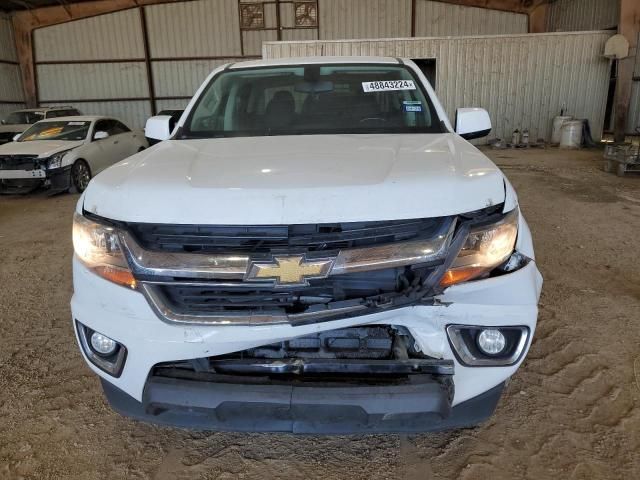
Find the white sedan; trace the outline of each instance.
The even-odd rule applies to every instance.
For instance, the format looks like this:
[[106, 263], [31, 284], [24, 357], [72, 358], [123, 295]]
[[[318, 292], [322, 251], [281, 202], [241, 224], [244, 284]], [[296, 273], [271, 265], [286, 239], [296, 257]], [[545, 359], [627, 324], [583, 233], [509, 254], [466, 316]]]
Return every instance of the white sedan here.
[[84, 191], [92, 177], [108, 167], [146, 148], [148, 144], [142, 132], [134, 132], [118, 119], [99, 116], [73, 116], [40, 121], [15, 138], [13, 142], [0, 146], [0, 191], [30, 191], [42, 185], [48, 186], [57, 191], [63, 191], [73, 187], [79, 192]]

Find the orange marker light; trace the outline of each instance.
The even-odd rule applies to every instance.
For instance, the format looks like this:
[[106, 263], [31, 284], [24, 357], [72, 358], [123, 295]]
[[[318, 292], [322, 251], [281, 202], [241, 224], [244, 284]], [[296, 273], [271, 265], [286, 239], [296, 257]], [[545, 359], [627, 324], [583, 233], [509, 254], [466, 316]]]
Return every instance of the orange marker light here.
[[488, 270], [484, 267], [468, 267], [462, 268], [451, 269], [446, 272], [439, 284], [443, 287], [448, 287], [453, 285], [471, 280], [479, 276]]
[[93, 271], [98, 275], [110, 281], [119, 285], [126, 286], [132, 289], [136, 289], [136, 281], [132, 274], [129, 270], [111, 266], [100, 265], [92, 268]]

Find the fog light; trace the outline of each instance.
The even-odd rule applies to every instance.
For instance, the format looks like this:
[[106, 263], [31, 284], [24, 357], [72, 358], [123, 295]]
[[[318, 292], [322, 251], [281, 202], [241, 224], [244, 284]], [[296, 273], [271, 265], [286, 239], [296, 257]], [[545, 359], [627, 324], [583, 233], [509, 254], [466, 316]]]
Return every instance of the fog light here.
[[486, 329], [481, 331], [477, 338], [478, 346], [482, 352], [488, 355], [497, 355], [503, 352], [507, 343], [504, 335], [497, 329]]
[[97, 353], [101, 355], [107, 356], [112, 355], [115, 351], [118, 344], [112, 339], [108, 337], [97, 332], [93, 332], [90, 339], [93, 350]]
[[454, 353], [461, 364], [472, 367], [483, 367], [510, 366], [519, 362], [524, 354], [529, 340], [530, 334], [529, 328], [525, 326], [496, 326], [490, 327], [475, 325], [454, 325], [445, 327]]
[[76, 327], [81, 347], [89, 362], [99, 369], [117, 378], [122, 374], [127, 355], [127, 348], [122, 344], [106, 336], [87, 327], [76, 320]]

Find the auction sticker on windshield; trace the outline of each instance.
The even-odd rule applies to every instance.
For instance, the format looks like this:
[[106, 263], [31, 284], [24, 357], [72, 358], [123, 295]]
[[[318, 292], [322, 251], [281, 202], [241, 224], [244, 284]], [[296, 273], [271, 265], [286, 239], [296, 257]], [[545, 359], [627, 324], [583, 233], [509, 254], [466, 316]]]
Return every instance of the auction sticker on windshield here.
[[414, 82], [411, 80], [392, 80], [390, 81], [380, 81], [362, 82], [362, 85], [364, 92], [392, 91], [399, 90], [415, 90], [416, 88]]

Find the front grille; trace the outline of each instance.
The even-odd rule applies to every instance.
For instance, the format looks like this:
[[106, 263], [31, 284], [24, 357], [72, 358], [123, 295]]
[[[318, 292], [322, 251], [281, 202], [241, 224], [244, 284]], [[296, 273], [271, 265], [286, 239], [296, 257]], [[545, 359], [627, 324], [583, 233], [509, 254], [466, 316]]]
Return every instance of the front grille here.
[[[281, 225], [182, 225], [116, 222], [114, 226], [122, 231], [123, 247], [141, 291], [160, 318], [173, 323], [254, 325], [287, 323], [296, 325], [352, 317], [428, 302], [440, 291], [438, 286], [448, 258], [460, 249], [467, 232], [462, 223], [479, 222], [496, 215], [499, 207], [458, 216], [385, 221]], [[276, 273], [273, 277], [257, 278], [252, 272], [256, 262], [280, 266], [282, 258], [288, 256], [312, 260], [316, 258], [335, 260], [325, 277], [300, 274], [305, 281], [287, 283]], [[421, 257], [419, 247], [428, 244], [434, 246], [434, 255]], [[386, 266], [381, 259], [390, 259]], [[370, 247], [372, 257], [366, 256]]]
[[38, 155], [0, 155], [0, 169], [5, 170], [32, 170], [36, 167]]
[[230, 253], [260, 254], [330, 252], [348, 248], [363, 247], [431, 237], [443, 223], [444, 219], [439, 218], [405, 220], [314, 224], [245, 226], [223, 225], [179, 225], [136, 223], [127, 223], [127, 228], [141, 246], [148, 250], [169, 252]]
[[403, 290], [413, 283], [416, 278], [423, 278], [436, 267], [425, 266], [421, 268], [405, 267], [341, 275], [310, 281], [310, 286], [270, 288], [269, 285], [259, 286], [242, 282], [200, 282], [195, 285], [175, 282], [167, 282], [153, 286], [173, 311], [185, 314], [211, 314], [215, 315], [234, 314], [252, 314], [296, 315], [307, 312], [314, 307], [324, 307], [331, 303], [360, 298], [367, 298]]

